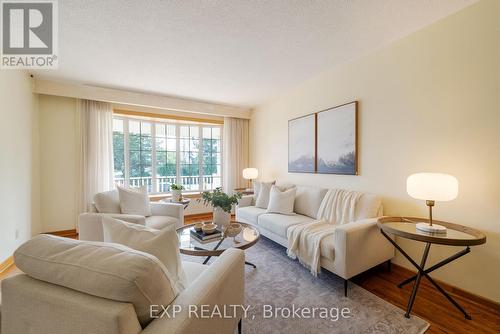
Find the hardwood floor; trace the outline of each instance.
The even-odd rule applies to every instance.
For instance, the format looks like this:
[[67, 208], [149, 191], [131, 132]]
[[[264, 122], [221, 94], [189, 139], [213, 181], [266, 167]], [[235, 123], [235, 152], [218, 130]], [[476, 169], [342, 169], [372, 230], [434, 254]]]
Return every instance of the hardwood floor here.
[[[432, 334], [489, 333], [500, 333], [500, 308], [498, 304], [482, 303], [456, 294], [450, 293], [465, 310], [472, 316], [472, 320], [466, 320], [459, 311], [455, 308], [423, 278], [413, 309], [413, 313], [429, 322], [430, 326], [426, 333]], [[411, 276], [412, 272], [404, 268], [394, 265], [390, 273], [384, 264], [355, 277], [352, 281], [383, 299], [404, 310], [411, 292], [412, 283], [399, 290], [396, 284]], [[212, 219], [210, 214], [186, 216], [185, 224]], [[7, 270], [0, 274], [0, 286], [1, 280], [20, 272], [15, 266], [11, 266]], [[76, 232], [65, 231], [56, 234], [68, 237], [77, 238]]]
[[[466, 320], [460, 312], [423, 277], [412, 312], [430, 323], [430, 328], [425, 332], [430, 334], [441, 333], [455, 334], [462, 333], [500, 333], [500, 305], [492, 305], [475, 301], [447, 291], [471, 316], [473, 320]], [[397, 284], [414, 274], [409, 270], [392, 264], [392, 269], [389, 273], [386, 265], [381, 265], [355, 277], [352, 281], [383, 299], [400, 308], [405, 310], [413, 285], [409, 284], [400, 289]]]

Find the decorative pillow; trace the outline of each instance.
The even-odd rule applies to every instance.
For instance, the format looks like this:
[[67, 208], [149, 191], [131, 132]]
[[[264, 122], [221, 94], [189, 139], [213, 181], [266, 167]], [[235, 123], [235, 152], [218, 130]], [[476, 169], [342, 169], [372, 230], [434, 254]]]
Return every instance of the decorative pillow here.
[[116, 189], [110, 191], [102, 192], [95, 195], [93, 199], [95, 207], [99, 213], [121, 213], [119, 193]]
[[329, 189], [312, 186], [297, 186], [297, 190], [294, 207], [294, 211], [298, 214], [308, 216], [312, 218], [318, 218], [318, 214], [319, 208], [325, 196]]
[[253, 181], [252, 184], [253, 184], [254, 194], [254, 201], [255, 203], [257, 199], [260, 192], [261, 184], [261, 182], [257, 181]]
[[277, 186], [272, 186], [270, 191], [269, 204], [267, 210], [268, 213], [276, 213], [288, 215], [293, 215], [294, 204], [296, 191], [296, 187], [289, 188], [288, 190], [284, 190]]
[[48, 235], [38, 235], [20, 246], [14, 253], [14, 260], [17, 267], [25, 273], [33, 278], [102, 298], [133, 304], [140, 323], [144, 327], [153, 320], [150, 316], [150, 304], [167, 306], [174, 300], [178, 293], [170, 283], [165, 266], [154, 256], [122, 245], [99, 242], [82, 241]]
[[146, 216], [151, 216], [150, 202], [146, 185], [139, 188], [125, 188], [117, 186], [118, 189], [121, 213], [126, 214], [132, 214]]
[[178, 244], [178, 239], [175, 226], [171, 226], [158, 230], [141, 225], [127, 222], [108, 217], [102, 217], [104, 242], [116, 243], [124, 245], [136, 250], [148, 253], [158, 258], [164, 264], [170, 275], [171, 284], [179, 291], [185, 289], [186, 277], [181, 264], [180, 254]]
[[275, 184], [275, 180], [271, 182], [260, 182], [259, 189], [259, 193], [256, 199], [255, 206], [260, 208], [267, 209], [269, 202], [269, 198], [271, 187]]

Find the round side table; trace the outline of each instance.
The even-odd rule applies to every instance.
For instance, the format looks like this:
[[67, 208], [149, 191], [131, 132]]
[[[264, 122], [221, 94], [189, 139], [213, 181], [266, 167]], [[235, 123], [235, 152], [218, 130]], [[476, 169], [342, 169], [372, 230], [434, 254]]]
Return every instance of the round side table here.
[[[462, 312], [466, 319], [471, 319], [470, 315], [440, 286], [429, 276], [431, 272], [463, 256], [470, 252], [470, 246], [480, 245], [486, 243], [486, 236], [481, 232], [472, 228], [447, 222], [432, 220], [436, 223], [446, 227], [447, 229], [446, 233], [432, 233], [421, 231], [416, 228], [416, 222], [428, 222], [428, 219], [409, 217], [384, 217], [378, 219], [377, 223], [381, 232], [394, 246], [417, 270], [417, 274], [398, 284], [399, 288], [411, 282], [415, 281], [411, 295], [409, 299], [406, 312], [405, 317], [409, 318], [415, 299], [422, 276], [429, 280], [431, 284], [453, 304], [458, 310]], [[431, 244], [436, 244], [452, 246], [465, 246], [466, 248], [442, 261], [425, 269], [425, 267]], [[425, 243], [425, 248], [419, 264], [410, 257], [388, 234]]]
[[168, 199], [163, 199], [162, 202], [167, 203], [171, 203], [182, 204], [184, 207], [184, 209], [188, 209], [187, 208], [192, 200], [189, 198], [183, 198], [180, 202], [176, 202], [171, 199], [172, 198], [166, 198]]

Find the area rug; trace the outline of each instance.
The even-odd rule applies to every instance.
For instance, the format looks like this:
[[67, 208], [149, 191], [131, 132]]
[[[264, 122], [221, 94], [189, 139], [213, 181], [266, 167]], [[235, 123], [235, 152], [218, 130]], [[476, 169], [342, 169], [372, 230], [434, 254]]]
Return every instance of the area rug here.
[[[257, 333], [295, 333], [299, 334], [344, 333], [394, 333], [417, 334], [423, 333], [430, 326], [427, 322], [413, 315], [408, 319], [404, 317], [404, 311], [349, 281], [348, 297], [344, 297], [343, 279], [325, 270], [317, 277], [313, 277], [308, 270], [295, 261], [287, 257], [283, 247], [265, 238], [261, 238], [256, 245], [246, 250], [246, 259], [256, 265], [256, 269], [246, 265], [246, 304], [250, 306], [248, 313], [249, 317], [243, 320], [243, 330], [244, 334]], [[199, 262], [204, 259], [185, 255], [184, 260]]]

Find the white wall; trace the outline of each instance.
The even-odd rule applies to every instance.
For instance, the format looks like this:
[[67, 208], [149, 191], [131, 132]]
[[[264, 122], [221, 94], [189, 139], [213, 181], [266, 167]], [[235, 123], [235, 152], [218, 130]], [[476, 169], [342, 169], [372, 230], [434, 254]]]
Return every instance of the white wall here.
[[[435, 218], [479, 228], [487, 234], [487, 244], [472, 248], [472, 253], [433, 273], [435, 277], [466, 290], [500, 302], [500, 192], [500, 18], [500, 1], [486, 0], [478, 3], [411, 35], [350, 63], [323, 73], [253, 112], [251, 123], [251, 165], [257, 167], [265, 180], [277, 179], [303, 184], [343, 188], [377, 193], [383, 196], [385, 213], [389, 215], [426, 215], [425, 203], [410, 198], [406, 193], [406, 176], [419, 171], [439, 171], [455, 175], [460, 183], [460, 196], [452, 202], [436, 203]], [[360, 176], [291, 174], [287, 172], [287, 120], [354, 100], [360, 100], [359, 129], [359, 150]], [[441, 246], [431, 246], [430, 264], [460, 249]], [[421, 258], [422, 243], [400, 241], [414, 257]], [[395, 262], [408, 267], [412, 267], [399, 255]]]
[[26, 72], [13, 70], [1, 70], [0, 75], [0, 210], [1, 215], [0, 226], [0, 263], [8, 258], [19, 245], [40, 231], [39, 218], [38, 187], [38, 145], [37, 96], [32, 93], [32, 81]]
[[51, 232], [72, 229], [76, 228], [78, 212], [78, 168], [77, 162], [79, 145], [79, 139], [76, 106], [76, 99], [43, 95], [39, 95], [40, 157], [41, 210], [41, 219], [43, 232]]

